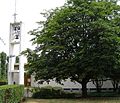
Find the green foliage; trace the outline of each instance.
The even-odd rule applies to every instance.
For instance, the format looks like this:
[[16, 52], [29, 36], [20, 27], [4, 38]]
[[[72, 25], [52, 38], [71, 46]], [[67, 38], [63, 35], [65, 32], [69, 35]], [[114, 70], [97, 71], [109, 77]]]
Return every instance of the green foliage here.
[[98, 92], [100, 93], [96, 92], [92, 92], [88, 94], [90, 95], [88, 96], [95, 97], [120, 97], [120, 94], [119, 94], [115, 92]]
[[113, 73], [112, 71], [120, 70], [119, 66], [120, 64], [120, 51], [119, 47], [120, 43], [120, 27], [119, 23], [120, 19], [120, 15], [119, 10], [120, 10], [120, 6], [116, 5], [113, 1], [109, 2], [105, 0], [100, 0], [97, 3], [96, 0], [69, 0], [63, 7], [59, 8], [47, 13], [42, 13], [47, 20], [38, 23], [43, 27], [29, 32], [32, 35], [36, 37], [32, 39], [34, 44], [38, 44], [35, 50], [28, 49], [23, 53], [27, 55], [28, 60], [28, 64], [30, 68], [29, 71], [31, 74], [35, 74], [35, 79], [37, 80], [42, 79], [46, 80], [53, 79], [60, 83], [61, 81], [69, 78], [74, 81], [76, 81], [82, 84], [82, 90], [85, 96], [86, 94], [86, 86], [87, 82], [91, 79], [102, 78], [106, 78], [104, 77], [110, 78]]
[[32, 97], [35, 98], [40, 98], [44, 99], [47, 98], [45, 99], [56, 98], [75, 98], [75, 93], [65, 92], [63, 91], [61, 87], [52, 87], [48, 86], [50, 87], [45, 87], [37, 88], [36, 90], [36, 87]]
[[7, 82], [7, 57], [6, 53], [2, 52], [0, 54], [0, 82]]
[[5, 86], [0, 86], [0, 103], [16, 103], [20, 102], [24, 94], [24, 87], [19, 85], [20, 86], [16, 85], [3, 85]]

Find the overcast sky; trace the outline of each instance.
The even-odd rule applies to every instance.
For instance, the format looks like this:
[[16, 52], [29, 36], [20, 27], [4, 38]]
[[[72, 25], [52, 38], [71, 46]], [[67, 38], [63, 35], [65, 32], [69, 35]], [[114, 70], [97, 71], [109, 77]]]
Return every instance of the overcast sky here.
[[[56, 7], [62, 6], [65, 2], [67, 0], [16, 0], [16, 4], [17, 8], [16, 6], [17, 14], [18, 14], [17, 17], [17, 21], [22, 21], [23, 25], [22, 23], [22, 49], [23, 51], [26, 47], [27, 48], [31, 47], [31, 43], [29, 42], [30, 38], [29, 34], [27, 34], [27, 32], [37, 27], [37, 26], [36, 22], [41, 20], [42, 18], [40, 14], [40, 12], [41, 12], [46, 9], [48, 10]], [[5, 46], [0, 40], [0, 52], [3, 51], [7, 53], [8, 55], [9, 49], [8, 45], [9, 41], [9, 28], [10, 22], [13, 22], [14, 21], [13, 16], [15, 9], [15, 0], [0, 0], [0, 36], [4, 41], [6, 44]]]
[[[28, 47], [31, 47], [31, 43], [29, 42], [30, 38], [30, 36], [26, 33], [29, 31], [37, 27], [37, 26], [36, 22], [41, 20], [42, 18], [40, 14], [40, 12], [41, 12], [46, 9], [47, 10], [57, 7], [62, 6], [65, 2], [65, 0], [16, 0], [16, 10], [18, 15], [17, 16], [17, 21], [22, 21], [23, 25], [22, 23], [22, 50], [23, 50]], [[9, 51], [9, 28], [11, 21], [13, 24], [14, 19], [13, 16], [15, 9], [15, 0], [0, 0], [0, 36], [4, 41], [6, 44], [5, 46], [0, 40], [0, 52], [3, 51], [5, 51], [8, 55]]]

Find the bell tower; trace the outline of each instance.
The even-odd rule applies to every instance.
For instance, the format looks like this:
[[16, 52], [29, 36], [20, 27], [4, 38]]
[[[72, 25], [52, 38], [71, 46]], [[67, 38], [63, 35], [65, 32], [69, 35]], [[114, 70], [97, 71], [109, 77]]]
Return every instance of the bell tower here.
[[[20, 52], [21, 54], [21, 34], [22, 22], [17, 22], [16, 19], [16, 14], [17, 16], [16, 11], [16, 0], [15, 1], [15, 9], [14, 18], [14, 22], [12, 23], [10, 23], [10, 27], [9, 40], [9, 58], [8, 73], [8, 84], [12, 84], [16, 83], [17, 84], [24, 85], [24, 66], [22, 62], [21, 62], [22, 60]], [[17, 55], [19, 58], [18, 64], [18, 68], [16, 71], [15, 66], [15, 61]], [[18, 55], [15, 54], [18, 53]], [[16, 78], [17, 80], [17, 81], [15, 80]]]

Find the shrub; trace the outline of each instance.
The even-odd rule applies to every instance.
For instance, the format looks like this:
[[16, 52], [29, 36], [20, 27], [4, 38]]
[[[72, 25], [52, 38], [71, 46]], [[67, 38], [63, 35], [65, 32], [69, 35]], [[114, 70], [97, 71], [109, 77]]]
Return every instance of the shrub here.
[[16, 103], [20, 102], [24, 94], [24, 86], [18, 85], [3, 85], [5, 86], [0, 86], [0, 103]]
[[45, 87], [37, 88], [36, 87], [32, 97], [35, 98], [51, 98], [52, 96], [52, 87], [48, 86]]
[[88, 94], [89, 96], [94, 97], [120, 97], [120, 94], [115, 92], [99, 92], [101, 93], [96, 92], [92, 92]]
[[[64, 92], [61, 87], [52, 87], [48, 86], [46, 87], [47, 86], [39, 88], [38, 89], [37, 91], [35, 87], [35, 90], [33, 90], [34, 92], [32, 96], [34, 98], [40, 98], [44, 99], [57, 98], [75, 98], [75, 93], [72, 93]], [[35, 91], [36, 91], [36, 92], [35, 93]]]

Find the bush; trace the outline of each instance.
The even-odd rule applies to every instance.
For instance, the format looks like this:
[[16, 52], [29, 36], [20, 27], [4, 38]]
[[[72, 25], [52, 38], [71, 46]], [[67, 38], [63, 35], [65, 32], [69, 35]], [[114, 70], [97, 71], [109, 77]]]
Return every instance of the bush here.
[[75, 93], [72, 93], [64, 92], [61, 87], [57, 87], [45, 86], [46, 87], [36, 88], [32, 91], [34, 91], [32, 97], [35, 98], [40, 99], [40, 98], [44, 99], [57, 98], [75, 98]]
[[34, 92], [32, 97], [35, 98], [52, 98], [52, 87], [48, 86], [45, 87], [37, 88], [36, 88], [33, 90]]
[[115, 92], [99, 92], [101, 93], [96, 92], [92, 92], [87, 94], [91, 97], [120, 97], [120, 94]]
[[0, 86], [0, 103], [16, 103], [20, 102], [24, 94], [24, 86], [16, 85], [3, 85], [5, 86]]

